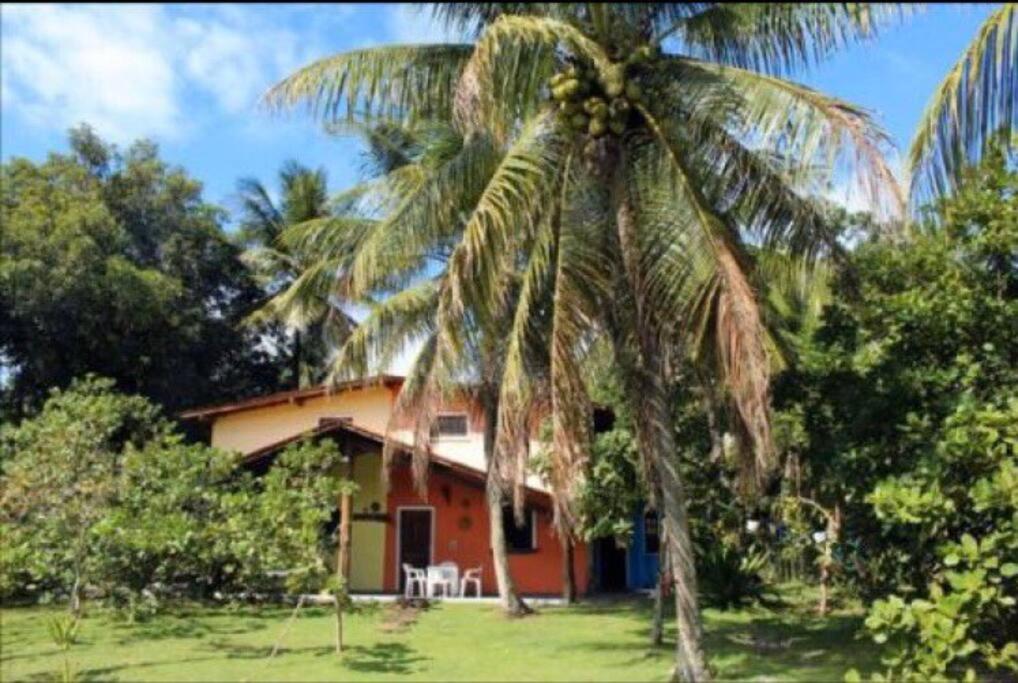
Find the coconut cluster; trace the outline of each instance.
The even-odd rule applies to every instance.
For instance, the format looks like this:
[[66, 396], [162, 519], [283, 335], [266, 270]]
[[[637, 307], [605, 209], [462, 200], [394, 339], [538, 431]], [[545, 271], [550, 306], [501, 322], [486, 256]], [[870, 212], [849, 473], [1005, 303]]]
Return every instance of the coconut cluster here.
[[594, 141], [608, 134], [620, 136], [624, 133], [630, 121], [633, 105], [642, 101], [644, 95], [640, 80], [640, 67], [656, 59], [661, 54], [657, 45], [641, 45], [620, 60], [610, 62], [607, 68], [600, 71], [591, 66], [571, 64], [550, 78], [549, 85], [552, 99], [558, 103], [558, 114], [563, 123], [582, 135], [587, 135]]

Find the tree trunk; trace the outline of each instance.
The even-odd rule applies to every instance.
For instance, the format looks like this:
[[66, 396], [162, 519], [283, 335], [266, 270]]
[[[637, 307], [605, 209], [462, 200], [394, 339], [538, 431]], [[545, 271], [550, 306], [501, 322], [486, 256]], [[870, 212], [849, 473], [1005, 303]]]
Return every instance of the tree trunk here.
[[563, 601], [567, 604], [575, 604], [577, 595], [575, 582], [574, 563], [574, 544], [571, 538], [562, 538], [563, 560], [562, 571], [563, 593]]
[[[692, 683], [711, 680], [702, 645], [702, 629], [698, 604], [693, 545], [689, 530], [685, 489], [678, 466], [666, 374], [667, 354], [660, 338], [662, 330], [655, 327], [651, 318], [637, 238], [635, 209], [630, 201], [623, 171], [625, 159], [620, 159], [611, 187], [622, 259], [622, 264], [635, 306], [633, 311], [619, 312], [631, 326], [632, 337], [617, 329], [614, 338], [616, 358], [622, 360], [628, 401], [635, 411], [637, 444], [652, 469], [651, 475], [660, 493], [658, 508], [661, 513], [663, 534], [666, 539], [675, 597], [677, 627], [675, 680]], [[629, 337], [636, 343], [636, 350], [625, 345]]]
[[81, 612], [81, 601], [80, 594], [81, 580], [79, 575], [76, 575], [70, 592], [69, 601], [69, 610], [72, 616], [79, 619]]
[[495, 479], [493, 458], [494, 454], [495, 434], [497, 425], [497, 404], [489, 398], [484, 401], [484, 453], [487, 471], [486, 484], [486, 495], [490, 524], [490, 537], [493, 563], [499, 594], [504, 611], [511, 616], [522, 616], [532, 612], [518, 594], [510, 572], [506, 541], [503, 526], [503, 517], [504, 495]]

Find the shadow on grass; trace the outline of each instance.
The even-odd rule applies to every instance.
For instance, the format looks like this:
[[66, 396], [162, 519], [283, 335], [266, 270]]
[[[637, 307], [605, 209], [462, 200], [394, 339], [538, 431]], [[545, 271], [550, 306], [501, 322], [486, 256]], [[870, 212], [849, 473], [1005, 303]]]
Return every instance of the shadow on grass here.
[[[136, 663], [128, 665], [122, 665], [81, 669], [74, 668], [74, 659], [72, 655], [71, 660], [75, 681], [85, 682], [100, 681], [110, 681], [113, 677], [112, 675], [122, 671], [139, 669], [158, 666], [164, 666], [173, 662], [159, 661]], [[36, 682], [60, 680], [62, 676], [61, 664], [58, 663], [52, 671], [44, 671], [30, 674], [19, 680]], [[203, 657], [197, 658], [189, 657], [179, 663], [189, 663], [219, 659], [218, 657]], [[140, 680], [136, 674], [129, 677], [129, 680]]]
[[876, 657], [866, 643], [856, 638], [861, 622], [861, 617], [849, 615], [833, 615], [822, 619], [791, 623], [778, 616], [756, 618], [751, 623], [712, 625], [706, 629], [705, 647], [723, 678], [741, 679], [755, 677], [787, 677], [798, 669], [800, 676], [817, 681], [841, 681], [846, 670], [853, 667], [865, 669]]
[[114, 624], [115, 631], [122, 634], [116, 643], [124, 645], [146, 640], [179, 639], [193, 638], [200, 639], [213, 635], [218, 636], [245, 634], [266, 629], [269, 625], [262, 619], [251, 618], [248, 614], [242, 621], [229, 620], [229, 623], [217, 623], [217, 619], [207, 617], [197, 618], [181, 614], [161, 616], [148, 621], [138, 622], [131, 624], [124, 623]]
[[405, 674], [414, 673], [416, 669], [413, 665], [428, 661], [431, 659], [420, 654], [413, 648], [403, 643], [381, 643], [370, 646], [349, 646], [343, 653], [343, 665], [351, 670], [364, 673], [382, 673]]

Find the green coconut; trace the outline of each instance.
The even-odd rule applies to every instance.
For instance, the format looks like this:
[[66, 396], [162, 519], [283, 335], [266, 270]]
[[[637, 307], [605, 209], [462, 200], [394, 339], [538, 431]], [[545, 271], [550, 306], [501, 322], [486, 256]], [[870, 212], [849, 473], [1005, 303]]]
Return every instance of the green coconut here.
[[589, 120], [588, 129], [589, 134], [595, 138], [603, 136], [607, 131], [607, 126], [605, 121], [601, 119], [593, 118]]
[[625, 95], [627, 99], [634, 102], [641, 100], [643, 93], [641, 86], [635, 81], [630, 80], [625, 87]]
[[589, 114], [593, 115], [596, 110], [605, 106], [605, 102], [602, 98], [595, 96], [586, 99], [583, 104], [583, 109]]
[[564, 100], [559, 103], [559, 111], [564, 114], [570, 116], [581, 111], [581, 105], [574, 100]]
[[576, 95], [580, 92], [581, 85], [579, 80], [575, 78], [571, 78], [564, 81], [561, 86], [562, 92], [568, 97], [572, 97]]
[[578, 131], [581, 131], [587, 129], [589, 120], [588, 116], [582, 113], [576, 113], [571, 119], [571, 126]]
[[626, 128], [626, 121], [619, 119], [612, 119], [608, 124], [609, 129], [613, 134], [617, 135], [621, 135], [625, 132]]

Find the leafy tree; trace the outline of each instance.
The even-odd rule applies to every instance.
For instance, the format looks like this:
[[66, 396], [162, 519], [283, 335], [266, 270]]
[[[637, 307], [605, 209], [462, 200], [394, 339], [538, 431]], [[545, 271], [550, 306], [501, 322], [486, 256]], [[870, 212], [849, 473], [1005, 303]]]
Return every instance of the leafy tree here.
[[222, 229], [223, 212], [201, 200], [201, 185], [180, 169], [167, 166], [152, 143], [138, 142], [123, 152], [99, 139], [88, 127], [71, 131], [71, 154], [52, 154], [42, 164], [16, 158], [0, 167], [0, 220], [4, 227], [4, 246], [0, 257], [0, 355], [4, 369], [4, 398], [8, 411], [15, 418], [39, 406], [50, 387], [66, 387], [72, 378], [91, 372], [111, 377], [126, 391], [143, 393], [170, 410], [275, 388], [278, 371], [274, 358], [258, 348], [260, 332], [240, 330], [238, 324], [259, 300], [259, 289], [238, 257], [239, 251]]
[[1013, 426], [1018, 381], [1018, 176], [999, 147], [990, 149], [979, 166], [966, 170], [954, 195], [935, 204], [936, 216], [914, 230], [907, 249], [881, 242], [863, 244], [854, 258], [854, 282], [836, 282], [838, 293], [802, 356], [803, 362], [779, 382], [778, 396], [782, 405], [794, 405], [801, 416], [803, 477], [815, 497], [844, 506], [842, 535], [850, 572], [867, 597], [875, 598], [868, 623], [879, 641], [889, 642], [888, 676], [928, 678], [1015, 664], [1015, 648], [1008, 644], [1015, 618], [1013, 568], [1007, 564], [1016, 544], [1012, 471], [1018, 464]]
[[279, 318], [292, 332], [290, 382], [299, 387], [306, 387], [317, 382], [328, 359], [330, 348], [339, 342], [347, 330], [347, 317], [334, 303], [335, 292], [316, 292], [315, 298], [305, 297], [297, 307], [291, 300], [280, 296], [310, 265], [308, 255], [280, 239], [287, 228], [327, 218], [330, 214], [327, 187], [327, 177], [324, 169], [312, 170], [290, 160], [279, 172], [281, 199], [277, 207], [266, 187], [253, 178], [243, 179], [238, 184], [243, 213], [238, 240], [247, 248], [242, 257], [253, 269], [266, 291], [265, 303], [252, 318], [253, 322]]
[[0, 559], [0, 591], [5, 595], [67, 594], [72, 612], [78, 616], [85, 588], [95, 591], [134, 618], [157, 610], [165, 597], [209, 598], [217, 589], [230, 595], [273, 587], [273, 572], [284, 572], [286, 588], [292, 592], [318, 591], [330, 586], [337, 595], [337, 628], [347, 603], [345, 577], [328, 578], [341, 570], [338, 560], [330, 571], [331, 545], [323, 533], [343, 493], [350, 494], [354, 485], [341, 475], [342, 457], [333, 441], [301, 442], [288, 448], [263, 478], [236, 469], [235, 456], [200, 445], [186, 443], [154, 405], [141, 397], [115, 393], [112, 380], [90, 377], [73, 383], [67, 391], [55, 390], [40, 414], [2, 432], [2, 476], [0, 480], [0, 523], [6, 548]]
[[896, 594], [873, 603], [866, 624], [876, 643], [887, 643], [883, 662], [888, 669], [874, 680], [927, 680], [962, 674], [970, 681], [985, 669], [1018, 670], [1018, 641], [1013, 630], [1018, 617], [1018, 478], [1018, 395], [1012, 388], [1009, 404], [985, 405], [963, 402], [944, 424], [942, 438], [909, 473], [880, 482], [868, 498], [883, 526], [903, 533], [908, 531], [920, 537], [931, 554], [920, 558], [927, 569], [929, 584], [916, 593]]
[[[831, 240], [825, 212], [809, 199], [826, 179], [816, 168], [840, 168], [839, 160], [863, 158], [873, 187], [894, 194], [894, 182], [879, 153], [882, 136], [859, 109], [778, 77], [873, 31], [884, 7], [828, 5], [583, 5], [462, 3], [437, 5], [438, 16], [477, 35], [474, 43], [362, 49], [319, 60], [274, 87], [267, 99], [278, 107], [306, 103], [321, 117], [415, 123], [428, 118], [454, 122], [466, 141], [444, 171], [428, 177], [405, 177], [406, 210], [394, 212], [350, 266], [350, 291], [362, 295], [399, 272], [404, 283], [420, 273], [423, 254], [448, 249], [448, 276], [438, 289], [432, 387], [455, 366], [467, 317], [479, 311], [490, 317], [504, 304], [506, 274], [522, 271], [499, 400], [499, 459], [519, 461], [521, 425], [527, 424], [537, 387], [529, 383], [525, 357], [537, 320], [544, 323], [554, 421], [555, 482], [560, 491], [572, 488], [589, 449], [589, 405], [579, 369], [591, 335], [599, 331], [611, 337], [624, 370], [641, 453], [662, 493], [665, 528], [674, 569], [679, 630], [676, 676], [693, 681], [710, 677], [702, 651], [685, 488], [673, 459], [676, 449], [668, 421], [667, 367], [679, 333], [717, 367], [762, 469], [770, 458], [767, 354], [747, 237], [813, 254]], [[684, 53], [661, 54], [662, 40], [677, 35]]]
[[71, 611], [79, 614], [83, 587], [96, 579], [102, 559], [93, 538], [117, 495], [117, 478], [121, 463], [118, 455], [128, 443], [137, 446], [166, 433], [168, 425], [160, 419], [156, 408], [140, 397], [112, 393], [113, 381], [90, 377], [74, 383], [67, 391], [54, 390], [37, 417], [2, 431], [2, 489], [0, 503], [5, 546], [2, 588], [5, 595], [33, 581], [43, 588], [67, 592]]

